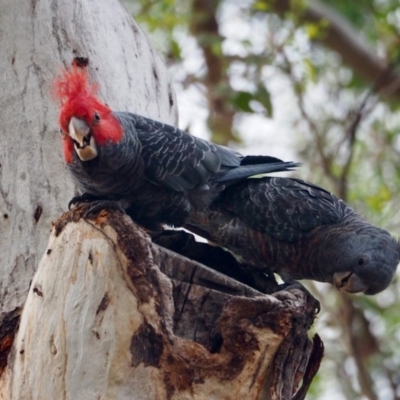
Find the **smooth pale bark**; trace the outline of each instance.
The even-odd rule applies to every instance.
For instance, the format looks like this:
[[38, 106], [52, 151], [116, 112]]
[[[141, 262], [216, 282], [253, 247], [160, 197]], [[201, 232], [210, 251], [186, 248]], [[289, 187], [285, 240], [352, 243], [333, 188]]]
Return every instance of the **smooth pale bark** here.
[[[8, 366], [0, 379], [0, 399], [7, 399], [144, 399], [148, 400], [185, 399], [291, 399], [302, 378], [307, 381], [306, 365], [318, 368], [320, 357], [312, 357], [313, 343], [307, 338], [307, 331], [314, 320], [316, 301], [298, 288], [273, 295], [263, 295], [237, 282], [153, 244], [147, 235], [122, 214], [102, 212], [94, 221], [81, 219], [78, 210], [66, 214], [55, 224], [47, 248], [31, 285]], [[322, 350], [319, 343], [313, 350]]]
[[177, 107], [165, 66], [152, 48], [147, 38], [117, 0], [43, 0], [25, 1], [3, 0], [0, 9], [0, 74], [1, 80], [0, 103], [0, 135], [2, 142], [0, 149], [0, 301], [1, 307], [0, 322], [18, 309], [26, 298], [29, 285], [46, 245], [51, 224], [66, 207], [74, 192], [74, 185], [64, 166], [57, 122], [58, 105], [51, 96], [51, 83], [61, 67], [70, 65], [74, 56], [88, 57], [90, 75], [100, 83], [100, 95], [113, 109], [132, 111], [173, 124], [177, 123]]

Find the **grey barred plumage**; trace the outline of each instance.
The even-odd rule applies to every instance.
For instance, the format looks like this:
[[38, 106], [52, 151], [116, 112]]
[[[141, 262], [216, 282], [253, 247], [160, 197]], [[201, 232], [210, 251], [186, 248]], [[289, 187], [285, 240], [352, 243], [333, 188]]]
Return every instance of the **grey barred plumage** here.
[[278, 273], [285, 281], [293, 279], [311, 279], [333, 284], [341, 290], [351, 292], [363, 292], [367, 294], [375, 294], [385, 289], [391, 281], [396, 270], [400, 255], [400, 244], [388, 232], [367, 222], [344, 202], [320, 187], [297, 179], [286, 178], [265, 177], [258, 179], [249, 179], [238, 183], [224, 190], [207, 210], [192, 212], [187, 221], [186, 228], [229, 250], [242, 262], [267, 271]]
[[180, 129], [127, 112], [113, 112], [123, 131], [122, 139], [118, 143], [109, 142], [97, 147], [97, 157], [83, 162], [75, 152], [68, 167], [82, 192], [96, 199], [121, 201], [121, 205], [133, 219], [149, 228], [156, 229], [161, 223], [180, 227], [189, 213], [195, 209], [204, 209], [214, 200], [219, 192], [227, 186], [255, 174], [265, 172], [289, 170], [299, 164], [288, 162], [284, 162], [276, 158], [267, 156], [245, 157], [232, 149], [214, 144], [188, 134]]
[[138, 222], [152, 229], [159, 228], [161, 224], [180, 226], [191, 211], [207, 207], [225, 187], [256, 174], [287, 170], [298, 165], [294, 163], [286, 163], [276, 158], [267, 156], [245, 157], [232, 149], [214, 144], [193, 136], [175, 127], [127, 112], [114, 112], [97, 97], [98, 86], [89, 81], [86, 69], [73, 62], [72, 68], [64, 70], [54, 84], [55, 94], [60, 98], [61, 108], [58, 119], [62, 135], [65, 160], [69, 169], [83, 194], [71, 200], [70, 204], [84, 200], [97, 200], [96, 208], [106, 203], [110, 207], [112, 203], [122, 207]]
[[246, 179], [257, 174], [289, 170], [298, 165], [267, 156], [243, 156], [231, 149], [196, 138], [174, 127], [126, 112], [114, 112], [97, 98], [97, 87], [88, 81], [86, 70], [75, 65], [56, 81], [56, 91], [62, 104], [58, 120], [62, 133], [65, 160], [86, 199], [118, 202], [133, 219], [151, 229], [159, 228], [161, 224], [180, 226], [186, 222], [191, 229], [198, 230], [219, 244], [230, 249], [235, 255], [258, 267], [278, 272], [286, 279], [309, 278], [333, 283], [343, 290], [376, 293], [384, 289], [391, 281], [399, 259], [399, 244], [385, 231], [368, 224], [343, 202], [321, 188], [298, 180], [278, 178]]

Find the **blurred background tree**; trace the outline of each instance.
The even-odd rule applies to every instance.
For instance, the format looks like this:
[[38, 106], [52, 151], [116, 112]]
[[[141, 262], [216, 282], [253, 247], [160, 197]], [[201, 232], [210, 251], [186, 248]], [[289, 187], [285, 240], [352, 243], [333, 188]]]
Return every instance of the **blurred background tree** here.
[[[388, 230], [396, 236], [400, 237], [400, 73], [398, 68], [400, 57], [400, 5], [398, 0], [362, 0], [355, 2], [340, 0], [188, 0], [124, 0], [134, 17], [149, 34], [168, 64], [178, 97], [181, 127], [193, 133], [253, 154], [267, 154], [303, 162], [303, 166], [296, 175], [327, 188], [348, 202], [369, 221]], [[322, 366], [308, 394], [308, 399], [380, 399], [389, 400], [400, 399], [400, 312], [399, 283], [397, 278], [385, 292], [372, 297], [343, 295], [328, 285], [309, 283], [309, 287], [322, 304], [322, 310], [315, 326], [325, 343], [326, 353]]]

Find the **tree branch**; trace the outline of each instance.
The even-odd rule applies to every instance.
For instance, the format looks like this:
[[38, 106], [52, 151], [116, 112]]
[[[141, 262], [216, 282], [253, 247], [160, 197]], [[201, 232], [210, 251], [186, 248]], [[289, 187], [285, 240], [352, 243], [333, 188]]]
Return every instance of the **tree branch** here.
[[217, 143], [222, 144], [228, 144], [231, 140], [236, 141], [237, 139], [232, 133], [233, 120], [235, 113], [228, 100], [232, 91], [229, 84], [229, 78], [223, 57], [217, 55], [215, 47], [220, 45], [223, 39], [219, 32], [219, 28], [216, 16], [219, 1], [211, 0], [194, 0], [192, 5], [193, 9], [193, 17], [190, 21], [190, 29], [202, 50], [205, 58], [206, 70], [205, 76], [202, 82], [205, 86], [208, 103], [209, 115], [208, 122], [212, 135], [212, 140]]
[[[349, 67], [359, 76], [371, 83], [375, 83], [378, 77], [384, 76], [384, 79], [379, 86], [379, 93], [388, 95], [396, 98], [400, 98], [400, 76], [396, 71], [392, 71], [390, 61], [377, 56], [376, 52], [345, 19], [334, 10], [323, 4], [315, 0], [307, 0], [303, 2], [304, 4], [304, 9], [301, 14], [295, 16], [300, 23], [312, 22], [317, 23], [322, 20], [328, 23], [323, 35], [317, 41], [337, 52], [341, 56], [343, 63]], [[278, 0], [270, 3], [272, 10], [283, 16], [291, 10], [291, 0]], [[391, 70], [390, 74], [385, 73], [389, 70]]]

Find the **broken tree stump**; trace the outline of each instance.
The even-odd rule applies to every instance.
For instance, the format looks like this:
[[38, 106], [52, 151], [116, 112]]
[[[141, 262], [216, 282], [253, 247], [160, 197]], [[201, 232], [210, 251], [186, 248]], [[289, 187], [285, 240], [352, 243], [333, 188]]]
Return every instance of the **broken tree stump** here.
[[82, 208], [65, 213], [54, 225], [47, 248], [32, 282], [12, 348], [3, 358], [7, 361], [0, 378], [0, 399], [171, 399], [302, 399], [312, 379], [318, 369], [323, 347], [317, 335], [312, 342], [307, 333], [314, 320], [317, 303], [301, 286], [266, 295], [202, 265], [154, 244], [146, 233], [125, 215], [104, 210], [93, 220], [82, 219]]

